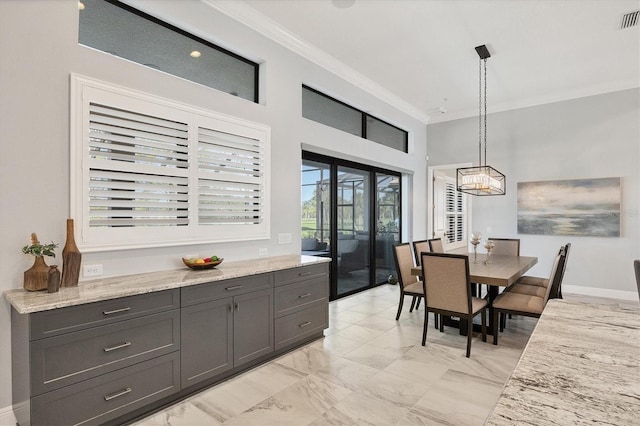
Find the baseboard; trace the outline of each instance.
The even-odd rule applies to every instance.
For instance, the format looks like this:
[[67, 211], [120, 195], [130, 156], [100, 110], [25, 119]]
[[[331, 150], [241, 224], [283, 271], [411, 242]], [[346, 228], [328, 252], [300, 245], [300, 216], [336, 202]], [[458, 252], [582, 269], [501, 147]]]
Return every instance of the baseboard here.
[[565, 294], [571, 293], [589, 296], [600, 297], [623, 300], [638, 300], [638, 293], [634, 291], [625, 291], [597, 288], [579, 286], [563, 285], [561, 291]]
[[12, 406], [7, 406], [9, 407], [0, 408], [0, 426], [15, 426], [17, 423], [17, 421], [14, 414]]

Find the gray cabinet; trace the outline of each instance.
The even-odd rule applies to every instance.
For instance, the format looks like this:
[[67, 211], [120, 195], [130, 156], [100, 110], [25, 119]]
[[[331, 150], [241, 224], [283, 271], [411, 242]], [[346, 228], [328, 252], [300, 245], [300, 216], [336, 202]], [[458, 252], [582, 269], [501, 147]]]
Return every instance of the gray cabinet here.
[[319, 264], [275, 272], [275, 329], [274, 333], [276, 350], [286, 349], [315, 336], [321, 336], [324, 329], [328, 327], [328, 293], [329, 289], [328, 282], [328, 264]]
[[324, 263], [238, 277], [166, 290], [20, 315], [12, 308], [12, 388], [14, 411], [20, 425], [60, 425], [122, 423], [158, 406], [180, 398], [318, 337], [328, 325], [328, 263]]
[[22, 404], [22, 410], [15, 410], [20, 424], [51, 425], [69, 425], [82, 423], [99, 424], [168, 396], [180, 390], [180, 332], [179, 289], [159, 292], [148, 298], [142, 295], [25, 315], [20, 315], [12, 311], [12, 346], [13, 366], [12, 370], [14, 404]]
[[183, 288], [181, 328], [183, 347], [181, 353], [182, 364], [181, 383], [184, 388], [218, 376], [232, 369], [273, 352], [274, 348], [273, 315], [273, 292], [271, 274], [261, 274], [256, 276]]
[[183, 344], [181, 352], [182, 369], [181, 374], [181, 382], [183, 387], [217, 376], [233, 368], [233, 324], [232, 297], [223, 299], [211, 301], [187, 307], [181, 308], [181, 336]]

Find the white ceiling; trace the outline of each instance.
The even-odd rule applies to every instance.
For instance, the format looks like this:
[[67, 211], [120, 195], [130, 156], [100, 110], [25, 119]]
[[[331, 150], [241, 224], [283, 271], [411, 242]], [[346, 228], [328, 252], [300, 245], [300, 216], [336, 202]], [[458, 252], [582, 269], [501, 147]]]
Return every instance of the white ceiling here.
[[262, 0], [225, 1], [203, 0], [375, 94], [384, 96], [391, 104], [415, 117], [431, 123], [478, 115], [478, 57], [473, 47], [486, 43], [492, 56], [488, 61], [488, 113], [586, 96], [640, 86], [640, 26], [620, 30], [622, 15], [640, 8], [640, 0]]

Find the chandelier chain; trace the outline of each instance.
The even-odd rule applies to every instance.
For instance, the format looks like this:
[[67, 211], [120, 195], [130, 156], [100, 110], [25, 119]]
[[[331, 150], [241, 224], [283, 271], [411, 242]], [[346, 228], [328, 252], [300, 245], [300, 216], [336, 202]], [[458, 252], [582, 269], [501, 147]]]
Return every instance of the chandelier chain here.
[[487, 163], [487, 72], [486, 68], [487, 64], [487, 60], [485, 57], [484, 62], [484, 165], [488, 164]]
[[479, 161], [478, 165], [481, 166], [483, 165], [482, 158], [482, 59], [479, 62], [479, 98], [478, 96], [479, 102], [479, 115], [478, 113], [479, 121], [479, 139], [478, 141], [479, 145], [478, 147]]

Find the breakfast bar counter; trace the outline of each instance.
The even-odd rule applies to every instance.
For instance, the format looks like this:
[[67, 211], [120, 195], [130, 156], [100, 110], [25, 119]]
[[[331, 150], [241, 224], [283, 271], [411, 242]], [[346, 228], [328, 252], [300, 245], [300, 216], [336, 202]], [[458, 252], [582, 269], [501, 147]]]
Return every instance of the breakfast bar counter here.
[[486, 425], [554, 425], [596, 424], [627, 425], [638, 424], [640, 417], [640, 308], [631, 306], [602, 305], [555, 299], [549, 301], [529, 341], [492, 414], [487, 420]]

